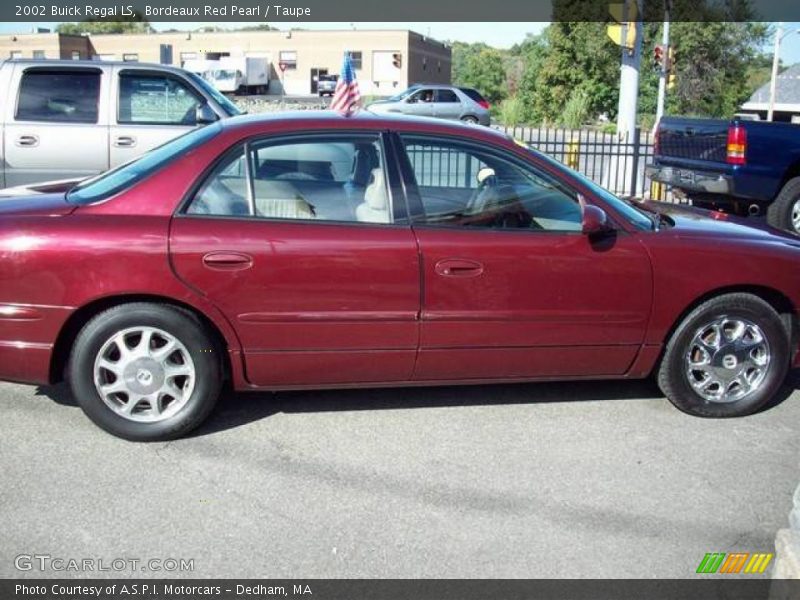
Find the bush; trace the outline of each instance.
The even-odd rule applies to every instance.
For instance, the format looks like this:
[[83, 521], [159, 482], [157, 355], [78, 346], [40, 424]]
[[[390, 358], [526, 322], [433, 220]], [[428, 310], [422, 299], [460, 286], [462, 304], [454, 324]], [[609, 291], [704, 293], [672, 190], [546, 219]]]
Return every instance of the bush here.
[[590, 102], [588, 94], [583, 90], [575, 89], [571, 94], [558, 121], [560, 126], [570, 129], [578, 129], [585, 123], [589, 116]]
[[505, 99], [500, 103], [497, 118], [503, 125], [512, 126], [523, 124], [525, 122], [524, 113], [524, 106], [522, 100], [516, 95]]

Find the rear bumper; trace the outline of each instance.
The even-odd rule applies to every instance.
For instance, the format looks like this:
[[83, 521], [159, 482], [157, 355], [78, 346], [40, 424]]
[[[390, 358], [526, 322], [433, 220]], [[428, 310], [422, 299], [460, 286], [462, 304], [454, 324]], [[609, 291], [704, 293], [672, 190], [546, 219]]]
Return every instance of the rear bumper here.
[[649, 165], [645, 168], [646, 176], [652, 180], [673, 186], [682, 189], [724, 195], [734, 195], [733, 181], [731, 177], [723, 174], [689, 168], [680, 168], [669, 166]]

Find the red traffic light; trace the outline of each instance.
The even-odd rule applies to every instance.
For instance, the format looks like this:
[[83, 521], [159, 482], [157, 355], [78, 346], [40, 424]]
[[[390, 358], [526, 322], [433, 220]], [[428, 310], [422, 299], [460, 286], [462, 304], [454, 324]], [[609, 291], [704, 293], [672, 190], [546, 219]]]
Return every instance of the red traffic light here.
[[663, 67], [665, 63], [664, 64], [665, 56], [665, 49], [663, 45], [658, 44], [654, 48], [653, 61], [655, 65], [659, 67]]

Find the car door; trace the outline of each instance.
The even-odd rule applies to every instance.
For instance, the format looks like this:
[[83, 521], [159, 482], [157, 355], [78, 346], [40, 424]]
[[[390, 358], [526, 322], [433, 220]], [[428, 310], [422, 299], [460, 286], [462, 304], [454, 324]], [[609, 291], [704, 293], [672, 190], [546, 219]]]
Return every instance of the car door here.
[[447, 89], [435, 89], [433, 112], [435, 117], [439, 118], [459, 120], [462, 114], [463, 108], [460, 100], [454, 91]]
[[106, 170], [108, 166], [107, 80], [101, 67], [87, 67], [37, 66], [21, 64], [15, 65], [10, 87], [17, 95], [9, 97], [5, 107], [4, 141], [6, 186], [14, 186], [53, 180], [85, 177]]
[[[401, 382], [411, 378], [418, 342], [418, 317], [420, 301], [419, 263], [416, 242], [408, 223], [402, 193], [388, 182], [399, 180], [394, 160], [387, 161], [381, 136], [374, 133], [310, 134], [250, 141], [232, 149], [202, 181], [186, 209], [173, 219], [170, 240], [171, 257], [177, 275], [216, 304], [234, 325], [244, 349], [247, 378], [253, 385], [270, 387], [371, 382]], [[355, 164], [364, 164], [365, 156], [370, 158], [370, 176], [364, 187], [353, 184]]]
[[501, 148], [441, 137], [402, 135], [399, 140], [406, 152], [404, 162], [415, 231], [423, 263], [423, 288], [420, 351], [414, 377], [418, 380], [440, 380], [619, 375], [627, 371], [642, 343], [652, 303], [651, 263], [636, 236], [621, 231], [597, 240], [581, 234], [581, 196], [549, 173]]
[[434, 114], [434, 90], [429, 88], [423, 88], [413, 93], [404, 100], [400, 111], [404, 114], [417, 116], [432, 117]]
[[113, 89], [114, 107], [110, 132], [110, 162], [112, 167], [132, 159], [159, 145], [196, 127], [196, 109], [205, 102], [192, 86], [175, 74], [138, 68], [119, 66], [114, 69], [114, 85]]

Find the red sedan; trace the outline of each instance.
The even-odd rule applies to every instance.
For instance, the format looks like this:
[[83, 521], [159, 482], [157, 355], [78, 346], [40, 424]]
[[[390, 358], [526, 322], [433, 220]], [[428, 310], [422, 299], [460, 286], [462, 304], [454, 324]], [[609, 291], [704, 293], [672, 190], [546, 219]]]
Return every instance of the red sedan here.
[[132, 440], [162, 440], [185, 434], [208, 417], [226, 380], [237, 390], [450, 384], [590, 378], [645, 378], [655, 373], [665, 394], [680, 409], [699, 416], [728, 417], [748, 414], [766, 405], [781, 386], [791, 365], [797, 366], [800, 240], [776, 230], [752, 228], [730, 217], [684, 207], [633, 207], [559, 164], [489, 129], [428, 120], [309, 115], [237, 118], [198, 129], [132, 162], [64, 191], [0, 200], [0, 375], [2, 379], [43, 384], [67, 378], [81, 407], [95, 423], [112, 433]]

